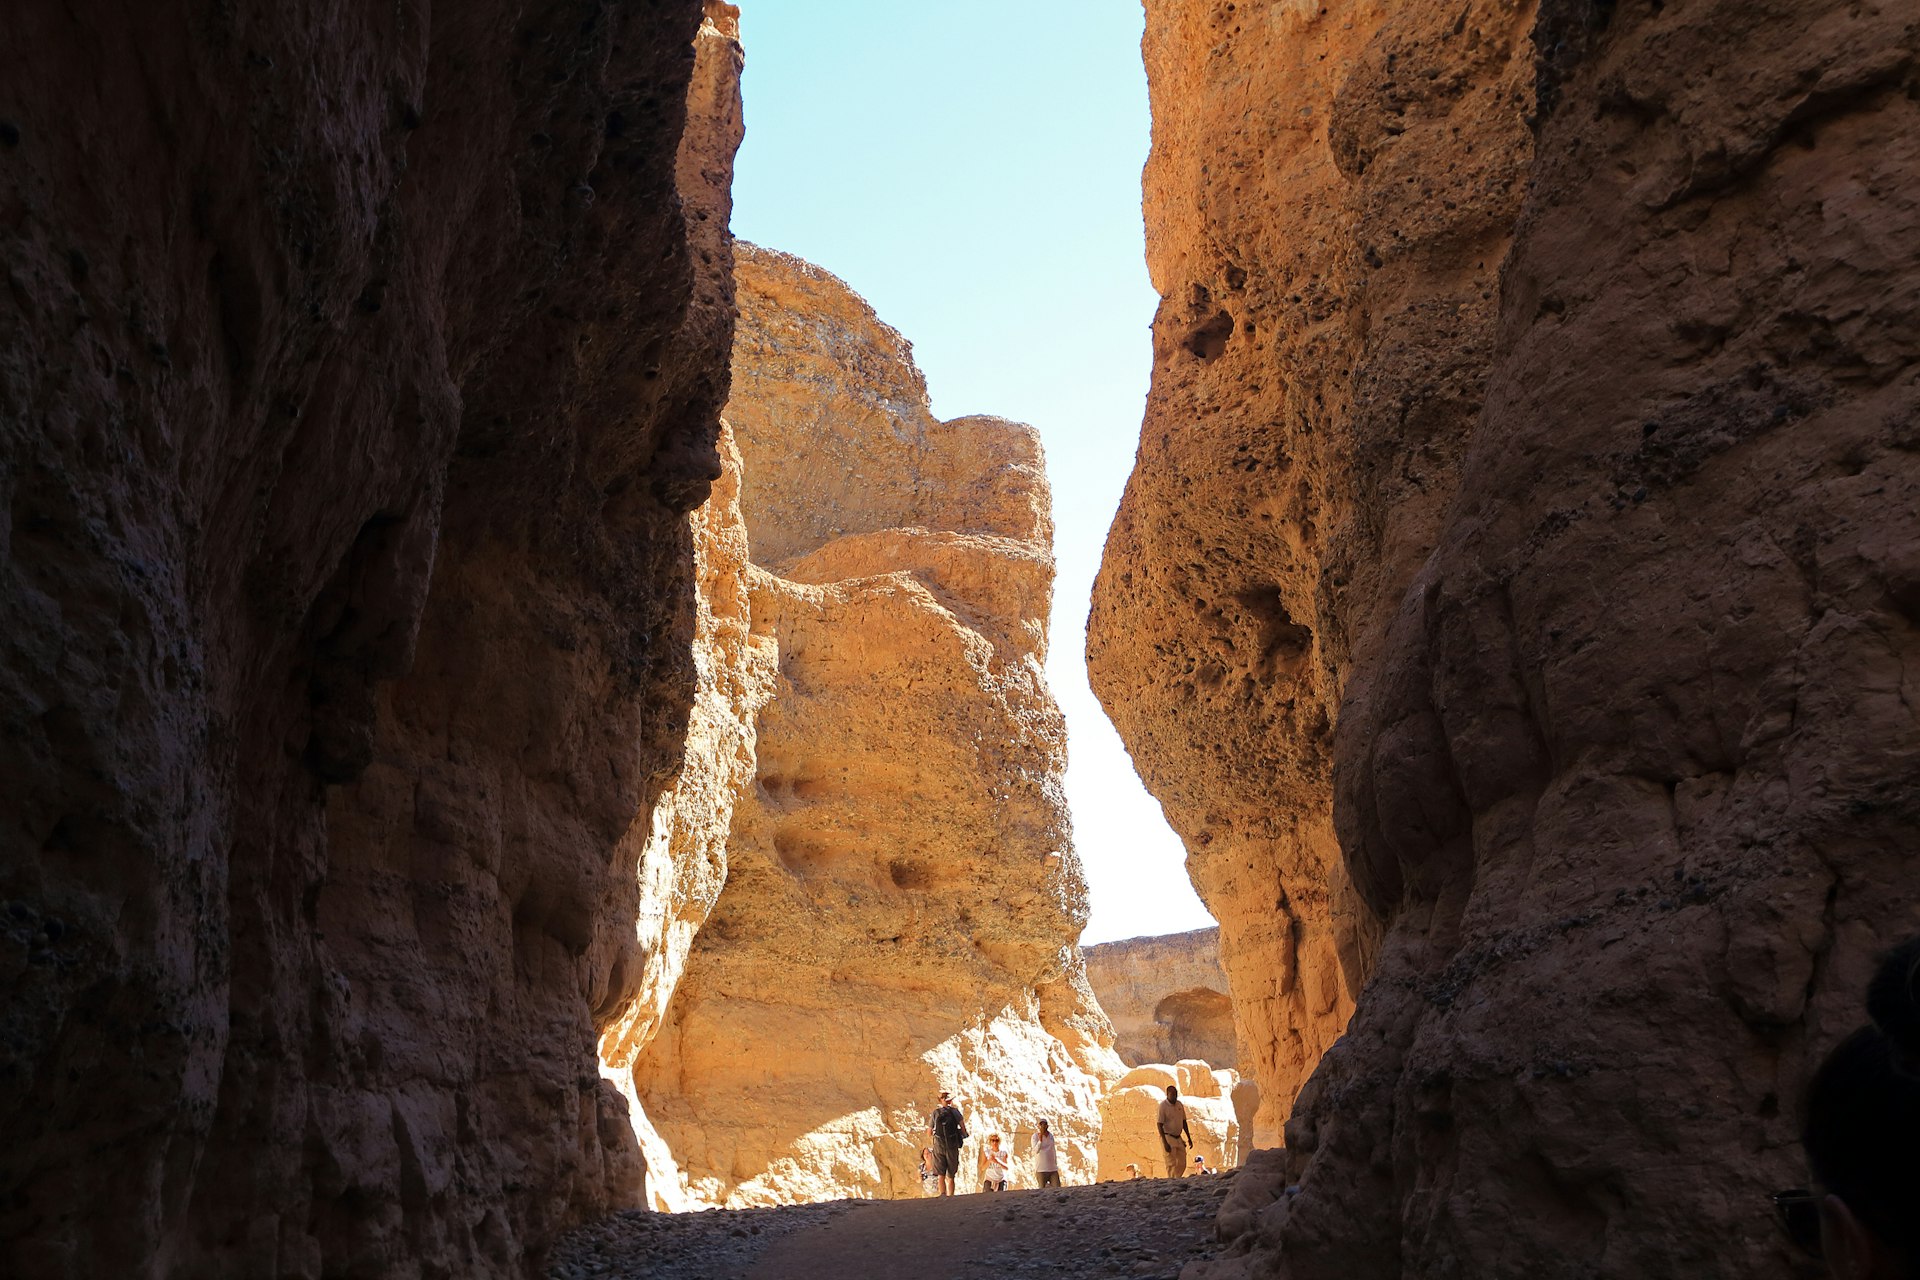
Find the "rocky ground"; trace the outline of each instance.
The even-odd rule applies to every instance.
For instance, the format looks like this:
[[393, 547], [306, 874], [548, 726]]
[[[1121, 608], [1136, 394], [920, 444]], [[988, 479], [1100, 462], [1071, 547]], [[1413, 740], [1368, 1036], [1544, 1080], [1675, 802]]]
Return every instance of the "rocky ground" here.
[[1209, 1259], [1216, 1250], [1214, 1220], [1237, 1175], [1229, 1173], [1178, 1180], [1143, 1179], [1139, 1181], [913, 1201], [844, 1201], [782, 1208], [673, 1214], [634, 1211], [610, 1216], [567, 1237], [553, 1252], [549, 1280], [978, 1280], [1025, 1275], [1090, 1280], [1114, 1277], [1175, 1279], [1188, 1262]]

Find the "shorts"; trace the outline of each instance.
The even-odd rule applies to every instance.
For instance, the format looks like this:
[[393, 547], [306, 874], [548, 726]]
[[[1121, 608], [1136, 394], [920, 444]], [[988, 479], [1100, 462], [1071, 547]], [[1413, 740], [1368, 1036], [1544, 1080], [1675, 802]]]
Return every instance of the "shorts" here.
[[1061, 1187], [1061, 1174], [1056, 1170], [1054, 1171], [1039, 1171], [1037, 1175], [1039, 1188]]
[[957, 1175], [959, 1160], [959, 1151], [957, 1147], [950, 1148], [943, 1145], [936, 1145], [933, 1150], [934, 1158], [934, 1174], [939, 1177], [953, 1177]]

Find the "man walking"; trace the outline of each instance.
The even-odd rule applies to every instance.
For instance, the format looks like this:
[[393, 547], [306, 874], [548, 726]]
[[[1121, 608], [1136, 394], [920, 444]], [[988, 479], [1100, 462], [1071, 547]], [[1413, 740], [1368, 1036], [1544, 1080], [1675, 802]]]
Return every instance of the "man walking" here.
[[959, 1167], [961, 1147], [967, 1136], [963, 1115], [948, 1091], [942, 1090], [939, 1095], [940, 1104], [929, 1119], [928, 1130], [934, 1141], [934, 1166], [940, 1197], [955, 1195], [955, 1177]]
[[1181, 1177], [1187, 1174], [1187, 1153], [1191, 1137], [1186, 1109], [1180, 1101], [1177, 1087], [1169, 1084], [1166, 1088], [1166, 1099], [1158, 1106], [1157, 1125], [1167, 1160], [1167, 1177]]

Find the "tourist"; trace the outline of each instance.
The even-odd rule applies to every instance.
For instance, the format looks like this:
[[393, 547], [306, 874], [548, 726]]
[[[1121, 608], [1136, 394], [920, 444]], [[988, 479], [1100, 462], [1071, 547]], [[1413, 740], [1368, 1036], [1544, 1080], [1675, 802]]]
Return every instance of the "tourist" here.
[[1807, 1094], [1802, 1140], [1814, 1188], [1776, 1194], [1775, 1205], [1794, 1243], [1825, 1261], [1836, 1280], [1920, 1280], [1920, 938], [1914, 938], [1886, 957], [1867, 990], [1867, 1010], [1872, 1021], [1841, 1041], [1817, 1070]]
[[1010, 1166], [1010, 1153], [1003, 1148], [1001, 1134], [989, 1134], [986, 1147], [982, 1155], [983, 1179], [983, 1190], [1003, 1192], [1007, 1189]]
[[1166, 1169], [1168, 1177], [1183, 1177], [1187, 1171], [1187, 1150], [1192, 1141], [1186, 1108], [1179, 1100], [1179, 1093], [1176, 1086], [1168, 1085], [1166, 1089], [1166, 1099], [1158, 1105], [1157, 1126], [1167, 1159]]
[[920, 1154], [920, 1175], [923, 1187], [923, 1195], [930, 1197], [939, 1194], [938, 1176], [935, 1154], [931, 1147], [922, 1147]]
[[1038, 1120], [1038, 1131], [1035, 1141], [1035, 1154], [1034, 1165], [1038, 1188], [1061, 1187], [1061, 1183], [1055, 1139], [1046, 1119]]
[[934, 1141], [934, 1163], [940, 1196], [955, 1195], [955, 1178], [959, 1168], [961, 1147], [968, 1135], [962, 1113], [949, 1091], [942, 1090], [939, 1095], [939, 1105], [929, 1119], [928, 1130]]

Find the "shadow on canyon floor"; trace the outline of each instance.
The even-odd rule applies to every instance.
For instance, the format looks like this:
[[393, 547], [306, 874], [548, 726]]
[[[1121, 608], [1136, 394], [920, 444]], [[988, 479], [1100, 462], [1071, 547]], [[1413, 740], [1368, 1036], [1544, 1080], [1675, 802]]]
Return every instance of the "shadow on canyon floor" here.
[[573, 1233], [556, 1248], [547, 1273], [551, 1280], [816, 1280], [985, 1280], [1019, 1274], [1086, 1280], [1114, 1277], [1175, 1278], [1187, 1263], [1213, 1256], [1216, 1213], [1236, 1184], [1236, 1172], [1178, 1180], [1147, 1179], [1045, 1191], [1026, 1190], [919, 1201], [846, 1201], [781, 1208], [678, 1214], [620, 1213]]

